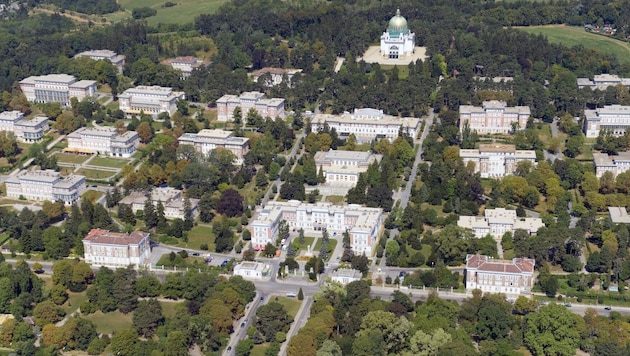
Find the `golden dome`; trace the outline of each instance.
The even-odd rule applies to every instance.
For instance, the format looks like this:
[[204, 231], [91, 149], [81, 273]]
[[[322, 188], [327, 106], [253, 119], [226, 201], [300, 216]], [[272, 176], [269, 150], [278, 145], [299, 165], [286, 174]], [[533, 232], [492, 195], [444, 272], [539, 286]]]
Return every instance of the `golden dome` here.
[[400, 10], [398, 9], [397, 8], [396, 15], [390, 19], [388, 29], [391, 30], [401, 31], [405, 31], [408, 29], [407, 25], [407, 21], [404, 17], [400, 15]]

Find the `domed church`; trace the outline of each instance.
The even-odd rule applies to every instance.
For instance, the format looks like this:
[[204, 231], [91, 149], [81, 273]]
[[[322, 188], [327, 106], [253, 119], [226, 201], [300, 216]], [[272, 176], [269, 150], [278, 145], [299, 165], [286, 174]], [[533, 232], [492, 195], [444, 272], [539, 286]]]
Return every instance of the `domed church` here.
[[409, 31], [406, 19], [400, 14], [400, 10], [398, 9], [395, 16], [390, 19], [388, 29], [382, 34], [381, 38], [380, 51], [382, 56], [389, 59], [396, 59], [403, 58], [414, 53], [415, 43], [415, 34]]

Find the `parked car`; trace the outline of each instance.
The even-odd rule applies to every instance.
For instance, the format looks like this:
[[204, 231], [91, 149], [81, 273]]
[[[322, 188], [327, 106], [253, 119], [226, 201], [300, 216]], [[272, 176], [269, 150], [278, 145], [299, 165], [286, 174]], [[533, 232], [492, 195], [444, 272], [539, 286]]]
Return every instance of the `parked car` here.
[[231, 346], [228, 346], [227, 351], [230, 352], [232, 348]]
[[296, 297], [296, 294], [294, 293], [286, 293], [286, 297], [288, 297], [292, 298]]
[[570, 303], [565, 303], [565, 306], [568, 307], [572, 307], [572, 304]]
[[612, 309], [611, 306], [606, 306], [605, 309], [606, 310], [610, 311]]
[[404, 278], [406, 274], [406, 273], [405, 271], [401, 271], [399, 274], [399, 278]]

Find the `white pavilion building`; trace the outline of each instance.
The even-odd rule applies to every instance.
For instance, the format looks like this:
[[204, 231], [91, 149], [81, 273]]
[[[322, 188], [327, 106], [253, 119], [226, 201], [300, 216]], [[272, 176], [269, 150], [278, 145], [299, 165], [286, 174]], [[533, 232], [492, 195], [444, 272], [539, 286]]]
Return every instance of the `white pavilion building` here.
[[381, 35], [380, 50], [382, 56], [391, 59], [396, 59], [403, 58], [414, 53], [415, 45], [415, 34], [408, 29], [407, 21], [404, 17], [400, 15], [400, 10], [398, 9], [395, 16], [390, 19], [388, 29]]

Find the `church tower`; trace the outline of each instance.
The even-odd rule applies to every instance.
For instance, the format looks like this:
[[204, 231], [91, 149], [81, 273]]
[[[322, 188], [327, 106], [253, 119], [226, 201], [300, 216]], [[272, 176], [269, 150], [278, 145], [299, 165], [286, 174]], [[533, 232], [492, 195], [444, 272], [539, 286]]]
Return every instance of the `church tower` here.
[[400, 14], [400, 10], [398, 9], [395, 16], [390, 19], [388, 27], [381, 37], [381, 41], [380, 52], [383, 57], [395, 60], [403, 58], [414, 53], [415, 43], [415, 34], [408, 29], [407, 20]]

